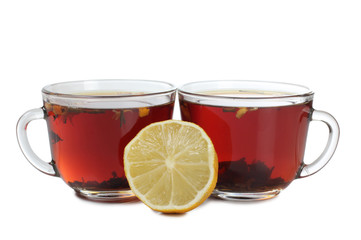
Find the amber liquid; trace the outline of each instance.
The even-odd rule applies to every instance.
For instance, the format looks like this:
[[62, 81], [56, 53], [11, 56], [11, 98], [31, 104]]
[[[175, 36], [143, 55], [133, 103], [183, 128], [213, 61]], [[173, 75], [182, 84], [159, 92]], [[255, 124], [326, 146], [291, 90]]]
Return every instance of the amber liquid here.
[[123, 166], [123, 155], [124, 149], [128, 142], [143, 128], [149, 124], [158, 121], [167, 120], [172, 118], [174, 103], [143, 108], [115, 109], [97, 109], [71, 108], [45, 103], [47, 115], [48, 130], [51, 142], [51, 151], [54, 162], [58, 172], [64, 181], [74, 189], [82, 189], [96, 191], [121, 190], [129, 189], [128, 183], [125, 177]]
[[180, 97], [180, 104], [182, 119], [188, 121], [194, 122], [202, 127], [210, 137], [215, 147], [219, 161], [219, 168], [218, 179], [216, 190], [228, 192], [263, 192], [277, 189], [280, 190], [284, 189], [291, 181], [295, 179], [303, 162], [304, 152], [312, 101], [304, 104], [274, 107], [257, 108], [235, 107], [226, 107], [203, 105], [185, 101]]

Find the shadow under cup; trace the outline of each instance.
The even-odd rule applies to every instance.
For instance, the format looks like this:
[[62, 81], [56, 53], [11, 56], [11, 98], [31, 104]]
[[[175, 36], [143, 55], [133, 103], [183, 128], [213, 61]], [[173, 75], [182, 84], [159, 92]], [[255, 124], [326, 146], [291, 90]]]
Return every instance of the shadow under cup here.
[[[272, 198], [289, 185], [294, 179], [311, 175], [321, 169], [330, 159], [336, 148], [339, 135], [339, 128], [335, 119], [329, 114], [325, 112], [314, 110], [312, 104], [314, 94], [306, 87], [291, 84], [256, 81], [207, 81], [186, 84], [179, 88], [179, 95], [182, 120], [193, 122], [202, 127], [212, 140], [218, 156], [219, 164], [218, 182], [212, 196], [229, 200], [258, 200]], [[328, 144], [320, 157], [307, 166], [303, 161], [308, 128], [310, 120], [319, 120], [327, 124], [330, 130]]]
[[[125, 146], [143, 128], [153, 122], [167, 120], [172, 118], [175, 95], [175, 86], [163, 82], [140, 80], [93, 80], [59, 83], [44, 87], [42, 91], [44, 107], [27, 111], [19, 120], [17, 130], [19, 144], [25, 156], [37, 169], [47, 174], [60, 177], [81, 196], [91, 200], [106, 201], [125, 201], [133, 199], [134, 195], [130, 189], [123, 168], [123, 154]], [[40, 160], [31, 149], [26, 134], [26, 127], [29, 122], [36, 119], [45, 119], [48, 127], [52, 158], [50, 163]]]

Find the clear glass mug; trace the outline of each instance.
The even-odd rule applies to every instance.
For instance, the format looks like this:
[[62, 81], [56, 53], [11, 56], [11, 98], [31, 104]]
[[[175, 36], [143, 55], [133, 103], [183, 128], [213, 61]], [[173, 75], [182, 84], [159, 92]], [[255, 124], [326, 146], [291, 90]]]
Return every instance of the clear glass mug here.
[[[81, 81], [58, 83], [47, 86], [42, 89], [43, 107], [31, 110], [20, 117], [17, 126], [17, 136], [20, 147], [28, 161], [36, 168], [46, 174], [60, 177], [82, 197], [92, 200], [107, 201], [121, 201], [130, 200], [134, 198], [124, 174], [123, 165], [123, 151], [128, 142], [144, 127], [153, 122], [172, 119], [176, 88], [171, 84], [163, 82], [142, 80], [90, 80], [88, 81]], [[26, 128], [29, 122], [38, 119], [45, 119], [47, 124], [51, 149], [52, 161], [48, 162], [42, 160], [33, 152], [28, 141]]]
[[[339, 137], [339, 127], [337, 121], [328, 113], [313, 109], [312, 105], [314, 93], [304, 86], [282, 83], [258, 81], [239, 81], [209, 81], [188, 83], [178, 88], [182, 120], [193, 122], [202, 127], [210, 137], [218, 154], [219, 166], [218, 181], [213, 196], [223, 199], [232, 200], [258, 200], [271, 198], [277, 195], [295, 179], [309, 176], [320, 170], [331, 158], [336, 149]], [[322, 121], [327, 125], [330, 131], [327, 145], [321, 155], [309, 165], [303, 162], [309, 121]]]

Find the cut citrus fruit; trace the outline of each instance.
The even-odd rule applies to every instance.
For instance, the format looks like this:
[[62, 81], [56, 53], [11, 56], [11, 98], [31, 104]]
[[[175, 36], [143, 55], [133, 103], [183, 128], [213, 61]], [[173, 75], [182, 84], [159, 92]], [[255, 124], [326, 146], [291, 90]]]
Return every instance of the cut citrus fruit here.
[[183, 213], [193, 209], [198, 206], [208, 198], [216, 185], [218, 165], [217, 156], [213, 144], [208, 136], [201, 127], [193, 123], [175, 120], [168, 120], [151, 124], [140, 131], [129, 143], [125, 148], [124, 155], [124, 169], [129, 185], [133, 192], [141, 201], [154, 210], [167, 213]]

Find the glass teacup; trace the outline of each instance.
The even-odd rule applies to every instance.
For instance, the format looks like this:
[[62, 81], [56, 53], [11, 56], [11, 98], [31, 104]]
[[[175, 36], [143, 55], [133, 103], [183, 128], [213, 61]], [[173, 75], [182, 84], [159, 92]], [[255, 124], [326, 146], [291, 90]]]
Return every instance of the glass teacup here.
[[[194, 122], [202, 127], [213, 141], [218, 156], [219, 164], [218, 182], [212, 196], [224, 199], [243, 200], [256, 200], [272, 198], [278, 194], [284, 189], [295, 179], [312, 175], [322, 168], [331, 158], [337, 146], [339, 135], [339, 127], [336, 120], [328, 113], [313, 109], [312, 105], [314, 93], [304, 86], [283, 83], [256, 81], [205, 81], [185, 84], [179, 88], [179, 94], [181, 114], [183, 120]], [[304, 163], [304, 155], [309, 122], [314, 120], [324, 122], [330, 130], [328, 144], [318, 159], [309, 164]]]
[[[24, 154], [31, 164], [39, 170], [47, 174], [60, 177], [81, 196], [91, 200], [112, 201], [121, 201], [135, 197], [128, 185], [123, 168], [123, 151], [128, 142], [144, 127], [151, 123], [172, 118], [175, 95], [175, 87], [171, 84], [163, 82], [140, 80], [94, 80], [90, 81], [79, 81], [54, 84], [44, 87], [42, 91], [43, 101], [43, 107], [28, 111], [19, 119], [17, 127], [17, 135], [19, 144]], [[45, 119], [47, 123], [52, 157], [52, 161], [48, 162], [43, 161], [33, 152], [28, 141], [26, 128], [29, 122], [38, 119]]]

